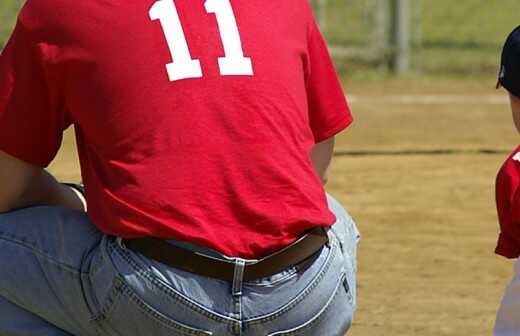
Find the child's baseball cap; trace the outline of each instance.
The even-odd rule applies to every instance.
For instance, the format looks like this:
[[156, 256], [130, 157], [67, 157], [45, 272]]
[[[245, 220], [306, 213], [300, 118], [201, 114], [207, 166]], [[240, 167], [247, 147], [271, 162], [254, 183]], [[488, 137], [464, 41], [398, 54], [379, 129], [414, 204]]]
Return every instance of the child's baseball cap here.
[[508, 90], [512, 94], [520, 98], [520, 26], [519, 26], [513, 30], [508, 37], [502, 50], [501, 63], [497, 87], [501, 86]]

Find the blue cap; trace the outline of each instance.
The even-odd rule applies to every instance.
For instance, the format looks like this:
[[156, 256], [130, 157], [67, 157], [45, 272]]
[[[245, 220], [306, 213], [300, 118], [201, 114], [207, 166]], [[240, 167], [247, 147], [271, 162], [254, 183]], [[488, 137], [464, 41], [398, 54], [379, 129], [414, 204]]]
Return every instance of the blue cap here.
[[520, 26], [519, 26], [511, 32], [504, 45], [501, 58], [501, 64], [497, 86], [500, 85], [506, 89], [512, 94], [520, 98]]

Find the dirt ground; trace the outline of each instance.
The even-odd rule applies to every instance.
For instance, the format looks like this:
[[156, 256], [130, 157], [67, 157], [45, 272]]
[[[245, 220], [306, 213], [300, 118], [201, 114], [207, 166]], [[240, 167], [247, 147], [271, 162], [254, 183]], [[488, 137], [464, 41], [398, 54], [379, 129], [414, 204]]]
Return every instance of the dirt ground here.
[[[374, 88], [369, 83], [352, 87], [349, 93], [355, 97], [351, 105], [356, 118], [355, 124], [338, 138], [338, 151], [382, 151], [452, 149], [455, 155], [342, 155], [335, 158], [328, 190], [339, 198], [354, 216], [363, 235], [359, 253], [359, 308], [350, 336], [384, 336], [388, 335], [413, 336], [465, 335], [478, 336], [490, 335], [496, 309], [512, 271], [512, 262], [493, 255], [498, 230], [494, 205], [494, 177], [506, 154], [471, 153], [472, 150], [484, 149], [513, 150], [518, 140], [512, 125], [506, 100], [483, 104], [484, 95], [501, 95], [486, 85], [456, 81], [407, 83], [389, 81]], [[50, 169], [61, 179], [79, 180], [78, 166], [75, 158], [72, 136], [68, 131], [62, 150]], [[403, 94], [440, 94], [471, 95], [463, 103], [397, 103], [388, 97]], [[456, 154], [461, 149], [471, 152]]]
[[359, 309], [351, 334], [355, 336], [390, 335], [490, 335], [495, 312], [504, 286], [510, 275], [510, 263], [494, 256], [493, 251], [497, 232], [493, 200], [493, 177], [502, 157], [495, 155], [462, 155], [458, 156], [362, 157], [344, 157], [336, 159], [333, 173], [335, 177], [328, 190], [338, 196], [353, 214], [363, 235], [359, 253]]
[[[500, 101], [502, 93], [490, 89], [486, 83], [449, 81], [440, 83], [417, 85], [395, 83], [369, 95], [366, 87], [353, 87], [353, 96], [362, 96], [352, 106], [358, 122], [339, 137], [338, 148], [348, 150], [416, 150], [449, 149], [456, 152], [452, 155], [416, 155], [342, 156], [335, 159], [329, 191], [338, 196], [353, 214], [363, 234], [359, 252], [359, 308], [351, 334], [355, 336], [406, 335], [436, 336], [441, 335], [491, 335], [496, 310], [505, 286], [512, 274], [512, 263], [493, 254], [498, 230], [494, 202], [494, 181], [497, 170], [507, 154], [456, 154], [458, 150], [492, 149], [510, 152], [519, 140], [513, 128], [507, 100]], [[389, 102], [389, 97], [411, 91], [415, 95], [447, 94], [465, 96], [464, 103], [398, 104]], [[491, 104], [482, 103], [486, 95], [497, 95]]]

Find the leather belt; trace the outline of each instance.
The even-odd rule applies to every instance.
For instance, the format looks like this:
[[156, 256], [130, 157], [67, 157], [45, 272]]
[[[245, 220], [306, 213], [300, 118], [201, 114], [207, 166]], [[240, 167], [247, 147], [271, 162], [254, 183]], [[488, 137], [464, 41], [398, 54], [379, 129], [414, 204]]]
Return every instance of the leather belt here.
[[[135, 239], [123, 239], [122, 242], [124, 246], [149, 258], [169, 266], [185, 271], [208, 277], [224, 280], [232, 282], [235, 269], [235, 264], [232, 260], [227, 261], [207, 256], [173, 245], [162, 239], [153, 237], [144, 237]], [[243, 276], [243, 281], [249, 281], [270, 276], [296, 265], [308, 259], [316, 254], [328, 241], [328, 237], [325, 228], [318, 227], [310, 230], [303, 236], [295, 242], [279, 251], [255, 262], [251, 263], [246, 263]]]

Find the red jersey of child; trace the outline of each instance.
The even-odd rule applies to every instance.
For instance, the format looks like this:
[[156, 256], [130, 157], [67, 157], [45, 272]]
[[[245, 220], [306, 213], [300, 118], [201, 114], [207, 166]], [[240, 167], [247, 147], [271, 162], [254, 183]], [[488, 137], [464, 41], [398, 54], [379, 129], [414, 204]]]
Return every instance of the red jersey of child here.
[[44, 167], [51, 162], [60, 146], [63, 131], [71, 125], [75, 126], [82, 176], [86, 189], [90, 219], [105, 234], [129, 238], [148, 235], [185, 241], [211, 248], [231, 256], [255, 258], [269, 254], [291, 243], [311, 227], [331, 225], [336, 218], [328, 209], [324, 189], [308, 155], [316, 143], [331, 137], [348, 126], [352, 118], [325, 44], [314, 19], [308, 0], [223, 0], [47, 1], [29, 0], [20, 15], [14, 32], [0, 57], [0, 149], [24, 161]]
[[496, 181], [496, 199], [497, 209], [501, 232], [500, 233], [496, 250], [497, 254], [510, 258], [516, 258], [520, 256], [520, 163], [520, 146], [515, 149], [504, 163], [499, 172]]

